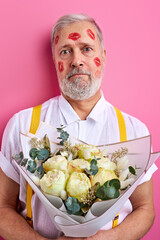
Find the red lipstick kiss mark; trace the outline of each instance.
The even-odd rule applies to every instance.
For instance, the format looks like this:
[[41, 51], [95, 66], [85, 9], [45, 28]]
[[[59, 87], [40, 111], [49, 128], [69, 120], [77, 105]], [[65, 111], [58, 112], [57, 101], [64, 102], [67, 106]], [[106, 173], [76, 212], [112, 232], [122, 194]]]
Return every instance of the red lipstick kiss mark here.
[[59, 72], [62, 72], [64, 69], [63, 62], [58, 62], [58, 66]]
[[69, 33], [68, 39], [71, 39], [75, 41], [81, 37], [82, 36], [78, 33], [71, 33], [70, 35]]
[[55, 39], [55, 46], [57, 44], [59, 40], [59, 36], [57, 35]]
[[94, 61], [97, 67], [99, 67], [101, 64], [101, 62], [99, 58], [97, 57], [93, 59], [95, 60]]
[[91, 39], [95, 40], [95, 35], [92, 31], [91, 29], [87, 29], [87, 33], [88, 35]]

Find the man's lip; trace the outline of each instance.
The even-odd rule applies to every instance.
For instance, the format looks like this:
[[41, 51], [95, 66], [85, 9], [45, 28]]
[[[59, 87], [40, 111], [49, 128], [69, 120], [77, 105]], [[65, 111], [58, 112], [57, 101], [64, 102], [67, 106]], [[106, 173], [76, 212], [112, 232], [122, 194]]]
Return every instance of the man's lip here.
[[73, 75], [70, 77], [82, 75], [88, 75], [83, 73], [82, 73], [78, 73]]

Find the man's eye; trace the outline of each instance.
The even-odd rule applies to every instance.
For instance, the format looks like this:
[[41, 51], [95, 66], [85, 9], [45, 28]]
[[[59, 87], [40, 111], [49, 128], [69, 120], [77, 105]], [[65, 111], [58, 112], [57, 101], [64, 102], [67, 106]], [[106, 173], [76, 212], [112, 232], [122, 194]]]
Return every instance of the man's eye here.
[[61, 53], [62, 55], [66, 55], [70, 53], [70, 50], [62, 50]]
[[92, 50], [90, 47], [85, 47], [83, 50], [86, 52], [88, 52]]

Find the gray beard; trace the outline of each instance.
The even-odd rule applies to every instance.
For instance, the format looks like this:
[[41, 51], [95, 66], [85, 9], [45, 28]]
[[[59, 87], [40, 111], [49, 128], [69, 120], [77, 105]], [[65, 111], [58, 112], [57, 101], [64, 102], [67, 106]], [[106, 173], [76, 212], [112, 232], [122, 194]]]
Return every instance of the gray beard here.
[[[72, 99], [77, 100], [84, 100], [89, 98], [93, 96], [99, 89], [101, 85], [102, 79], [102, 75], [99, 79], [95, 79], [91, 76], [90, 72], [85, 71], [81, 69], [73, 69], [73, 71], [67, 75], [65, 79], [62, 80], [64, 81], [59, 81], [60, 88], [63, 94], [67, 96]], [[69, 78], [75, 74], [77, 73], [85, 73], [88, 75], [89, 79], [88, 81], [84, 83], [84, 81], [82, 84], [83, 79], [81, 77], [77, 77], [74, 81], [70, 81]]]

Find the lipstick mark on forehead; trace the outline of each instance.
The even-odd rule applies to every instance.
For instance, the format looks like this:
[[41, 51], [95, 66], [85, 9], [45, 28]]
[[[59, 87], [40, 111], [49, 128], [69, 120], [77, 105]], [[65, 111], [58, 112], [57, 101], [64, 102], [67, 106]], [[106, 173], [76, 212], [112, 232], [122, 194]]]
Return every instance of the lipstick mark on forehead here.
[[59, 36], [57, 35], [55, 39], [55, 46], [57, 44], [59, 40]]
[[94, 40], [95, 40], [95, 35], [91, 29], [87, 29], [87, 33], [90, 38]]
[[70, 33], [68, 37], [68, 39], [71, 39], [75, 41], [79, 39], [81, 36], [80, 34], [75, 32], [76, 33]]
[[60, 73], [63, 72], [64, 69], [63, 62], [59, 61], [61, 62], [58, 62], [58, 69]]
[[95, 60], [94, 61], [97, 67], [99, 67], [101, 64], [101, 62], [99, 58], [97, 57], [93, 59]]

